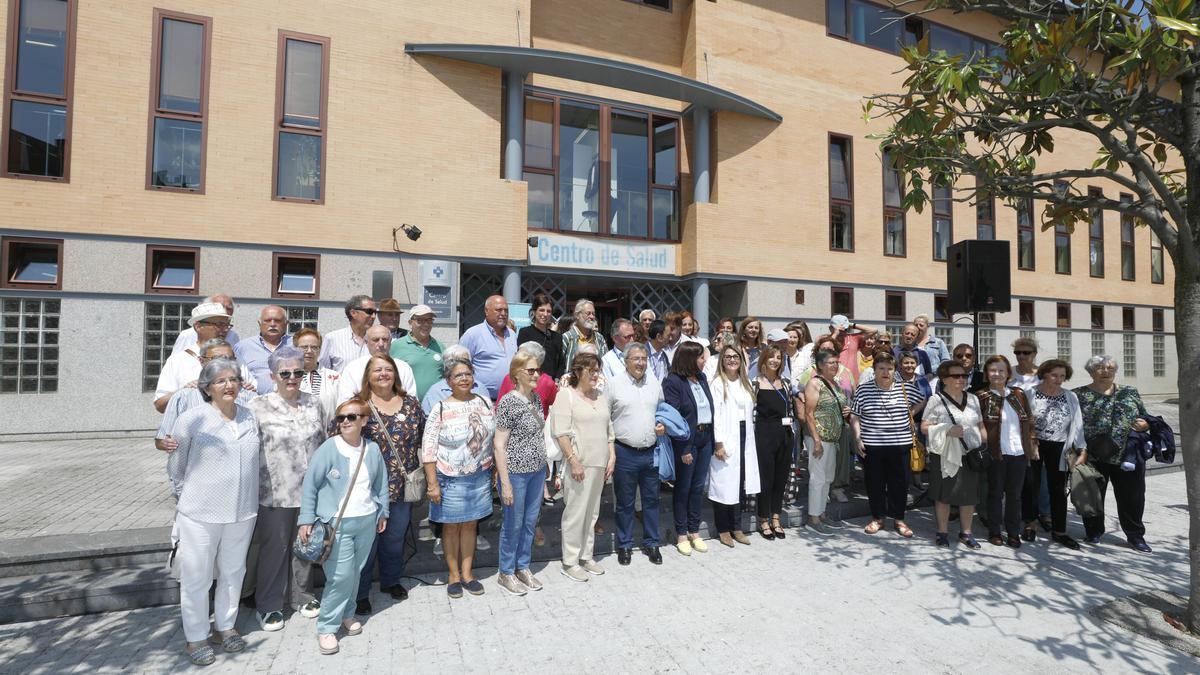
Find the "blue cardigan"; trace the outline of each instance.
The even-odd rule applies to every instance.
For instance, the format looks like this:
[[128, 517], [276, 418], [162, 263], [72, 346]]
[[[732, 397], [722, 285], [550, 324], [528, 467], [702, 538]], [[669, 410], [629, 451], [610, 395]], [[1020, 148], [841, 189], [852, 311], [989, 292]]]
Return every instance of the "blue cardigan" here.
[[[311, 524], [318, 519], [324, 522], [332, 522], [337, 516], [353, 475], [357, 458], [350, 460], [338, 451], [335, 437], [330, 437], [313, 453], [302, 484], [302, 497], [298, 520], [299, 525]], [[370, 481], [372, 498], [378, 506], [377, 521], [389, 517], [387, 473], [380, 450], [374, 442], [368, 440], [361, 471], [367, 471]]]
[[[675, 373], [670, 373], [662, 383], [664, 402], [674, 408], [684, 420], [690, 430], [694, 430], [698, 423], [696, 404], [691, 386], [687, 380]], [[672, 442], [676, 455], [683, 455], [692, 453], [694, 434], [690, 434], [688, 438], [682, 440], [673, 438]], [[710, 411], [715, 411], [711, 392], [704, 373], [700, 373], [696, 377], [707, 399]]]

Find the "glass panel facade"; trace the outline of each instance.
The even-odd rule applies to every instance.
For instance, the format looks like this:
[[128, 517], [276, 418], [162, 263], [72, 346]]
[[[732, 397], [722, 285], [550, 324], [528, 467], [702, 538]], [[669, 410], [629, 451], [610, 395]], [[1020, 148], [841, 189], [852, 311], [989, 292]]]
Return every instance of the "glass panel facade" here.
[[8, 145], [7, 170], [11, 173], [52, 177], [60, 177], [64, 175], [66, 141], [66, 124], [67, 108], [61, 105], [12, 100]]
[[525, 142], [524, 161], [526, 166], [547, 169], [553, 169], [553, 143], [554, 101], [532, 97], [526, 97], [525, 114]]
[[646, 237], [648, 212], [649, 148], [648, 119], [645, 115], [622, 111], [612, 111], [610, 118], [611, 130], [610, 167], [610, 234], [622, 236]]
[[902, 41], [904, 20], [898, 12], [883, 9], [878, 5], [860, 0], [850, 0], [850, 6], [852, 33], [852, 41], [892, 52], [897, 52]]
[[322, 137], [313, 135], [279, 132], [279, 161], [276, 190], [277, 197], [317, 200], [321, 197], [321, 169]]
[[677, 186], [678, 182], [677, 157], [677, 140], [678, 122], [673, 119], [655, 118], [653, 134], [654, 172], [654, 181], [655, 185]]
[[1057, 358], [1070, 363], [1072, 356], [1072, 333], [1069, 331], [1058, 331], [1056, 335], [1056, 340]]
[[283, 124], [317, 128], [321, 126], [321, 107], [323, 46], [317, 43], [288, 39], [285, 43], [285, 66], [283, 112]]
[[319, 308], [315, 306], [285, 306], [284, 308], [287, 314], [288, 324], [288, 333], [293, 334], [304, 328], [310, 328], [314, 330], [318, 328], [318, 320]]
[[678, 216], [678, 193], [673, 190], [656, 189], [653, 192], [653, 238], [675, 240], [680, 238]]
[[56, 97], [65, 97], [66, 81], [66, 65], [68, 38], [68, 2], [64, 0], [22, 0], [19, 5], [16, 65], [16, 90]]
[[1054, 239], [1055, 243], [1055, 269], [1056, 273], [1065, 274], [1071, 274], [1071, 268], [1070, 235], [1065, 225], [1056, 225], [1054, 229], [1055, 235]]
[[184, 188], [197, 188], [201, 186], [202, 124], [198, 122], [156, 117], [154, 121], [154, 140], [153, 163], [151, 179], [152, 185], [158, 186]]
[[159, 108], [196, 114], [201, 113], [204, 39], [204, 25], [170, 19], [163, 19], [160, 70]]
[[62, 301], [55, 299], [2, 297], [0, 301], [0, 379], [0, 393], [49, 393], [57, 391], [59, 351], [59, 323]]
[[143, 379], [143, 392], [151, 392], [155, 390], [162, 365], [170, 355], [175, 341], [181, 331], [188, 327], [186, 322], [196, 303], [179, 303], [145, 302], [145, 309]]
[[525, 172], [523, 178], [527, 184], [528, 196], [527, 224], [530, 229], [554, 229], [554, 175]]
[[898, 256], [906, 256], [905, 218], [902, 212], [887, 212], [884, 217], [885, 221], [884, 250], [885, 255]]
[[559, 229], [565, 231], [586, 232], [599, 233], [600, 158], [599, 106], [563, 101], [560, 105], [558, 188]]
[[1165, 336], [1161, 335], [1153, 335], [1152, 340], [1153, 372], [1153, 377], [1164, 377], [1166, 373], [1165, 344]]

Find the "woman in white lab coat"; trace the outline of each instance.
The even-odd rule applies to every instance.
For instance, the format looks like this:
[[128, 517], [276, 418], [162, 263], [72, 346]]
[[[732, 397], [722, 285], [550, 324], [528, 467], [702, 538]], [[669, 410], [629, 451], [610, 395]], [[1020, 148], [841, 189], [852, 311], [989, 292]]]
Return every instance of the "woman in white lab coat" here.
[[734, 345], [725, 344], [720, 350], [717, 374], [710, 387], [714, 406], [714, 454], [710, 464], [708, 494], [714, 510], [714, 521], [721, 543], [732, 548], [734, 541], [748, 546], [750, 542], [741, 527], [741, 506], [744, 496], [758, 494], [760, 486], [754, 428], [754, 412], [755, 398], [747, 374], [747, 366], [739, 349]]

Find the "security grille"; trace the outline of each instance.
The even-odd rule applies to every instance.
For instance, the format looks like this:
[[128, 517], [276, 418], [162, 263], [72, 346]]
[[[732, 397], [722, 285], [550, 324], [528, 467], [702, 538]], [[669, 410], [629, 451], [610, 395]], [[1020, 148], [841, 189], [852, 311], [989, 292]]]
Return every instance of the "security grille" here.
[[1122, 335], [1123, 346], [1122, 363], [1122, 372], [1124, 377], [1136, 377], [1136, 342], [1134, 333], [1126, 333]]
[[56, 391], [59, 371], [59, 326], [61, 303], [59, 299], [13, 298], [0, 298], [0, 324], [3, 334], [0, 350], [0, 393], [47, 393]]
[[284, 306], [286, 313], [288, 322], [288, 326], [287, 330], [288, 334], [293, 334], [304, 328], [318, 329], [318, 320], [319, 308], [315, 306]]
[[187, 328], [186, 321], [196, 303], [145, 302], [145, 313], [143, 379], [143, 392], [155, 391], [162, 366], [170, 355], [178, 334]]
[[500, 293], [503, 287], [502, 277], [498, 274], [482, 274], [463, 270], [461, 280], [461, 287], [460, 324], [464, 330], [483, 321], [484, 315], [484, 305], [488, 297]]

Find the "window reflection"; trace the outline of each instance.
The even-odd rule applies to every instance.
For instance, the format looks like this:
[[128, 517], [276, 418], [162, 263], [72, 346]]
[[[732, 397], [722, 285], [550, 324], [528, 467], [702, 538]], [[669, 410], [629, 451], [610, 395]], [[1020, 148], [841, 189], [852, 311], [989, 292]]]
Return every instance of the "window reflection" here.
[[643, 115], [618, 111], [611, 114], [610, 185], [610, 232], [615, 235], [645, 237], [647, 232], [647, 199], [649, 168], [647, 118]]
[[65, 97], [65, 70], [67, 46], [68, 4], [66, 0], [23, 0], [20, 4], [17, 44], [17, 66], [16, 89], [23, 92], [35, 93], [58, 97]]
[[313, 135], [279, 132], [279, 160], [276, 193], [280, 197], [317, 200], [321, 197], [321, 154], [322, 137]]
[[155, 186], [193, 189], [200, 187], [202, 149], [201, 145], [202, 127], [201, 123], [164, 118], [156, 118], [154, 124], [154, 140], [152, 182]]
[[200, 113], [204, 26], [200, 24], [169, 19], [164, 19], [162, 26], [162, 43], [161, 50], [159, 108], [191, 113]]
[[565, 231], [588, 232], [599, 232], [599, 194], [600, 190], [599, 141], [599, 106], [563, 101], [560, 106], [559, 153], [559, 183], [558, 187], [559, 213], [559, 228]]
[[7, 170], [12, 173], [53, 177], [62, 177], [64, 173], [64, 160], [66, 145], [66, 107], [15, 100], [12, 103], [8, 147]]

